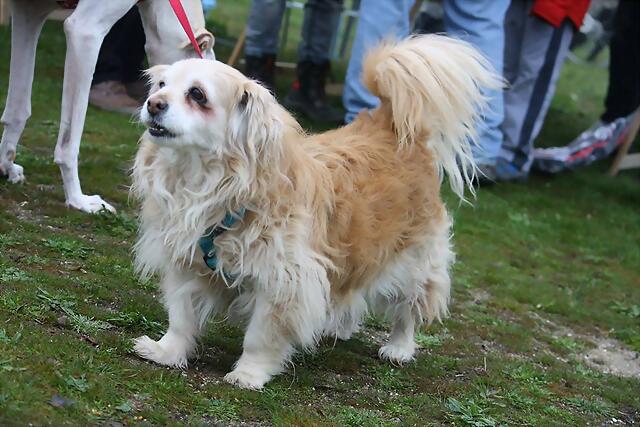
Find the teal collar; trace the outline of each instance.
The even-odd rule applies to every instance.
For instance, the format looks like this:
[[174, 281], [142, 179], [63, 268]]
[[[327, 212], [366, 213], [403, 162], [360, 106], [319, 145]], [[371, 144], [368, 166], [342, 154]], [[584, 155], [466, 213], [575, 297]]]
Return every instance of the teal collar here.
[[[206, 265], [212, 270], [218, 272], [218, 261], [214, 241], [216, 238], [235, 225], [238, 221], [243, 219], [246, 212], [245, 208], [242, 208], [235, 212], [228, 212], [220, 224], [218, 225], [207, 228], [204, 235], [198, 239], [198, 245], [204, 254], [203, 259]], [[228, 277], [232, 276], [226, 275]]]

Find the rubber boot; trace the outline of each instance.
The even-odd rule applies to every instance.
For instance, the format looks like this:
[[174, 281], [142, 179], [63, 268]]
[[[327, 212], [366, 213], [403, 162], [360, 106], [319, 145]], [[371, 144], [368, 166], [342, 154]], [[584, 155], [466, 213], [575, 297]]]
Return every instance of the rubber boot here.
[[264, 54], [266, 55], [259, 56], [245, 55], [245, 75], [250, 78], [258, 81], [273, 93], [275, 89], [275, 71], [276, 55], [272, 54]]
[[297, 80], [294, 82], [291, 90], [284, 101], [284, 105], [290, 110], [300, 114], [313, 121], [334, 125], [340, 125], [344, 123], [344, 113], [339, 109], [329, 104], [326, 99], [325, 88], [326, 79], [329, 72], [330, 66], [328, 61], [320, 64], [316, 64], [310, 61], [301, 61], [297, 67]]

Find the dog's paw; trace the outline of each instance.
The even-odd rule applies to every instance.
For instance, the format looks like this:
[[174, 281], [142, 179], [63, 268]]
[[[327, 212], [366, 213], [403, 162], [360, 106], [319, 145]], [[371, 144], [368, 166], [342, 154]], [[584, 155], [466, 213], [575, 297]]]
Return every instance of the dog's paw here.
[[81, 195], [73, 199], [67, 200], [67, 206], [76, 209], [89, 213], [93, 214], [98, 213], [103, 210], [106, 210], [112, 213], [116, 213], [116, 209], [111, 205], [105, 201], [98, 195], [86, 196], [88, 195]]
[[174, 352], [169, 349], [164, 348], [157, 342], [145, 335], [134, 340], [134, 351], [141, 357], [159, 364], [183, 369], [187, 367], [188, 363], [186, 355]]
[[336, 338], [342, 341], [348, 341], [359, 329], [359, 325], [341, 325], [337, 330], [335, 334]]
[[25, 180], [24, 170], [22, 166], [18, 165], [19, 164], [12, 163], [7, 169], [6, 171], [0, 167], [0, 175], [6, 175], [9, 182], [15, 184], [23, 183]]
[[401, 366], [410, 362], [414, 360], [415, 348], [415, 344], [407, 345], [388, 344], [380, 348], [378, 354], [381, 359], [386, 360], [395, 365]]
[[225, 375], [224, 380], [229, 383], [245, 389], [258, 390], [262, 389], [264, 385], [268, 382], [271, 376], [263, 372], [255, 372], [236, 368], [235, 370]]

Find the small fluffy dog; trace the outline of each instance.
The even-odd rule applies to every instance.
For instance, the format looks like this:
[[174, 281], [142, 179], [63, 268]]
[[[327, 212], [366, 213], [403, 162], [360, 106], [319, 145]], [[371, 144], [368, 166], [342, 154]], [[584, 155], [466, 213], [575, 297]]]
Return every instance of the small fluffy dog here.
[[[461, 198], [474, 173], [469, 142], [475, 137], [474, 124], [483, 105], [482, 88], [496, 88], [502, 84], [479, 53], [465, 43], [436, 34], [382, 44], [367, 55], [362, 76], [367, 87], [382, 100], [378, 109], [362, 114], [350, 125], [318, 135], [306, 135], [291, 115], [280, 106], [270, 92], [231, 67], [211, 60], [188, 60], [149, 69], [153, 90], [140, 117], [147, 127], [133, 169], [133, 194], [142, 201], [139, 238], [135, 246], [136, 266], [142, 275], [160, 274], [163, 299], [169, 318], [169, 329], [158, 342], [144, 336], [134, 342], [138, 355], [164, 365], [184, 367], [196, 348], [196, 338], [209, 317], [218, 313], [246, 324], [242, 355], [224, 380], [242, 387], [259, 389], [289, 361], [295, 349], [312, 349], [323, 335], [347, 339], [355, 332], [368, 309], [384, 313], [394, 326], [389, 341], [379, 351], [380, 357], [400, 365], [413, 359], [415, 351], [414, 332], [418, 326], [446, 316], [450, 290], [449, 268], [454, 259], [450, 241], [451, 220], [439, 195], [442, 172], [447, 174], [453, 189]], [[202, 239], [209, 242], [204, 254]]]

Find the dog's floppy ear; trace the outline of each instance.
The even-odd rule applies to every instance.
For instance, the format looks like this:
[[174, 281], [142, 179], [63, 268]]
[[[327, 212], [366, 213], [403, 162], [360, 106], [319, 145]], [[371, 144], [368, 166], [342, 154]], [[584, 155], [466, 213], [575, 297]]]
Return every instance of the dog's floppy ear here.
[[153, 86], [157, 84], [161, 80], [164, 73], [169, 67], [169, 65], [156, 65], [151, 67], [144, 71], [144, 74], [147, 79], [148, 86]]
[[283, 124], [279, 116], [280, 108], [272, 94], [264, 87], [253, 81], [246, 81], [239, 85], [235, 97], [235, 103], [229, 118], [229, 135], [233, 148], [242, 150], [250, 158], [254, 159], [266, 152], [272, 152], [279, 149], [283, 130]]

